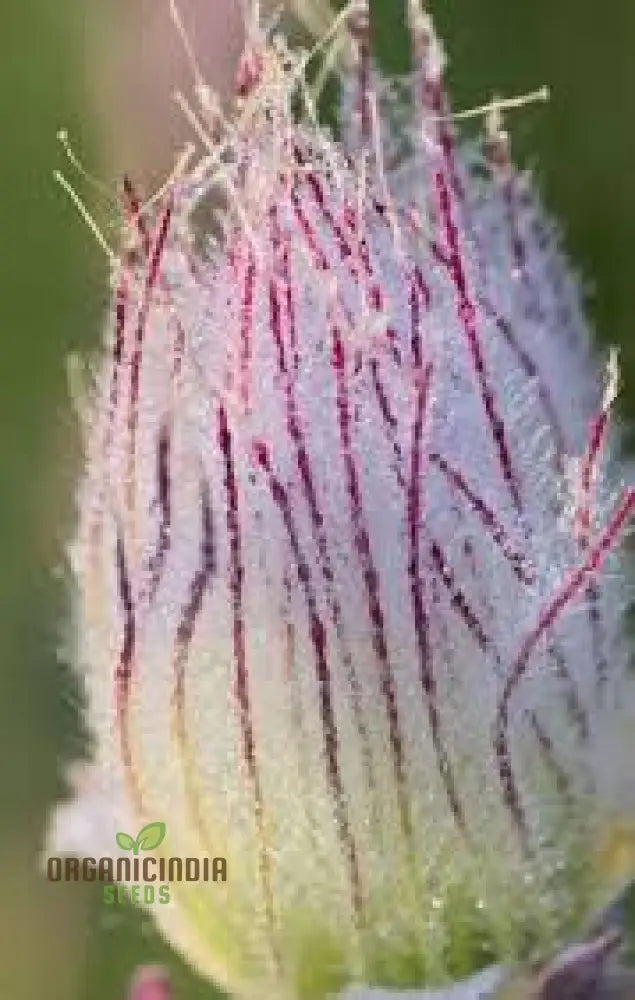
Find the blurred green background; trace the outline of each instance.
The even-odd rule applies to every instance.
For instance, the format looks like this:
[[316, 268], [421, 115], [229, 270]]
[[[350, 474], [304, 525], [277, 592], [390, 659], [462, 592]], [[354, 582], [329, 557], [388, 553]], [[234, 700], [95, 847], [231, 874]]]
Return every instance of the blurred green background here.
[[[97, 345], [108, 296], [107, 262], [51, 177], [62, 158], [54, 137], [62, 124], [79, 140], [85, 160], [107, 172], [115, 159], [94, 114], [91, 48], [97, 16], [108, 45], [123, 33], [136, 2], [35, 0], [22, 4], [3, 2], [0, 70], [2, 227], [1, 289], [4, 384], [0, 396], [2, 453], [0, 597], [0, 674], [2, 796], [0, 810], [0, 1000], [120, 1000], [135, 963], [164, 959], [173, 971], [179, 1000], [211, 995], [159, 942], [145, 919], [129, 911], [106, 915], [97, 889], [49, 887], [37, 870], [47, 807], [59, 792], [62, 763], [80, 750], [77, 690], [56, 655], [64, 640], [65, 593], [58, 567], [73, 520], [73, 479], [78, 467], [76, 423], [67, 397], [65, 361], [70, 351], [86, 352]], [[451, 55], [450, 74], [456, 107], [470, 107], [497, 93], [516, 94], [550, 83], [552, 103], [516, 114], [510, 119], [517, 159], [533, 166], [549, 207], [561, 219], [572, 258], [592, 284], [591, 313], [604, 341], [621, 344], [626, 391], [621, 405], [632, 416], [635, 403], [634, 291], [635, 239], [635, 128], [632, 120], [635, 109], [635, 2], [629, 0], [486, 0], [438, 0], [432, 6]], [[375, 28], [382, 57], [393, 70], [404, 66], [405, 41], [399, 0], [376, 0]]]

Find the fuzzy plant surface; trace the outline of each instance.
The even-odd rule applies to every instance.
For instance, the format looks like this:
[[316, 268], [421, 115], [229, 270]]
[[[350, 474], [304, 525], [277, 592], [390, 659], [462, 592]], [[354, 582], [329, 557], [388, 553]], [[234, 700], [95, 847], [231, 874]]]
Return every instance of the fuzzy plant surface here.
[[[297, 51], [251, 9], [232, 108], [221, 108], [199, 78], [192, 100], [180, 100], [196, 140], [156, 198], [144, 205], [130, 180], [124, 185], [125, 238], [112, 263], [112, 315], [85, 415], [85, 470], [78, 492], [78, 529], [72, 551], [74, 658], [85, 685], [94, 758], [51, 823], [50, 851], [112, 855], [117, 833], [161, 822], [167, 831], [156, 857], [226, 857], [228, 881], [174, 883], [169, 904], [149, 907], [163, 933], [203, 975], [236, 996], [307, 1000], [354, 989], [438, 990], [477, 974], [470, 996], [489, 995], [498, 965], [543, 957], [574, 937], [632, 861], [634, 695], [623, 616], [630, 597], [621, 543], [635, 509], [635, 490], [624, 483], [613, 413], [618, 384], [616, 356], [603, 365], [592, 354], [580, 287], [527, 175], [514, 170], [498, 104], [489, 110], [482, 142], [460, 140], [443, 86], [444, 55], [429, 16], [412, 0], [408, 9], [415, 71], [399, 85], [382, 79], [371, 58], [365, 3], [349, 3], [313, 51]], [[337, 137], [319, 124], [307, 71], [316, 65], [341, 78], [341, 126]]]

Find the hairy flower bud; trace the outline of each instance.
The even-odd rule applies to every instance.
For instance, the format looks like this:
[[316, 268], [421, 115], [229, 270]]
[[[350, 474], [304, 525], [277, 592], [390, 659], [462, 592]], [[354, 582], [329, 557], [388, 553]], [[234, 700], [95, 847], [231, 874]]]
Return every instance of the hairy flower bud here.
[[[164, 931], [202, 971], [234, 992], [257, 996], [321, 997], [355, 982], [400, 988], [447, 983], [494, 963], [541, 953], [569, 935], [598, 897], [597, 852], [632, 819], [632, 691], [622, 619], [627, 594], [616, 547], [634, 509], [635, 491], [621, 488], [608, 450], [617, 378], [613, 355], [603, 394], [590, 351], [579, 290], [527, 178], [514, 172], [495, 108], [482, 147], [457, 143], [442, 85], [443, 56], [429, 21], [412, 2], [410, 15], [417, 70], [412, 83], [412, 120], [395, 136], [387, 125], [399, 108], [370, 65], [364, 4], [353, 4], [338, 19], [349, 45], [342, 143], [317, 126], [304, 76], [306, 59], [252, 26], [237, 78], [237, 114], [229, 124], [184, 107], [206, 150], [197, 165], [174, 176], [150, 211], [126, 183], [126, 207], [132, 242], [116, 263], [112, 333], [86, 424], [86, 471], [79, 494], [79, 528], [72, 555], [79, 664], [85, 680], [98, 774], [119, 830], [159, 818], [167, 824], [166, 854], [226, 856], [227, 883], [178, 885], [170, 904], [152, 909]], [[212, 236], [193, 237], [192, 211], [210, 201], [226, 204]], [[82, 811], [81, 798], [57, 821], [60, 837]]]

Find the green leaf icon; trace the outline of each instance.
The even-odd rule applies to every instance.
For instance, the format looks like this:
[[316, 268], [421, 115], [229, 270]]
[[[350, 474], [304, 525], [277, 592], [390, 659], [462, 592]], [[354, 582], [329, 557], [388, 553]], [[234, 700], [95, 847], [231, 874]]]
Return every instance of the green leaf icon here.
[[165, 837], [166, 833], [166, 824], [158, 821], [147, 825], [141, 829], [137, 836], [136, 845], [136, 849], [147, 851], [155, 849], [161, 844]]
[[116, 835], [116, 841], [119, 847], [124, 850], [134, 850], [135, 846], [136, 846], [135, 841], [131, 836], [124, 832], [118, 832]]

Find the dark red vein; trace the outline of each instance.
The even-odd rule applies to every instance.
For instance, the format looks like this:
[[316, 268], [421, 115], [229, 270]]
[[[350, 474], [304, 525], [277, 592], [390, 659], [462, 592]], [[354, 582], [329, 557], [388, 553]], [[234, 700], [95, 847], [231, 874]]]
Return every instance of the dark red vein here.
[[421, 369], [423, 362], [422, 337], [421, 325], [422, 319], [422, 308], [428, 308], [430, 303], [430, 293], [419, 267], [415, 267], [410, 283], [409, 301], [411, 320], [411, 349], [414, 366], [416, 370]]
[[506, 342], [515, 355], [525, 374], [535, 384], [539, 399], [549, 426], [553, 434], [556, 453], [555, 458], [556, 466], [559, 472], [564, 471], [564, 459], [567, 452], [567, 446], [564, 432], [551, 394], [548, 387], [544, 381], [536, 363], [525, 348], [521, 345], [516, 336], [510, 322], [498, 313], [486, 297], [481, 296], [478, 301], [484, 311], [493, 321]]
[[588, 714], [582, 702], [576, 681], [568, 667], [564, 653], [558, 644], [554, 642], [550, 647], [549, 652], [555, 667], [556, 674], [563, 686], [568, 712], [577, 729], [582, 742], [586, 742], [590, 731]]
[[259, 843], [259, 864], [266, 918], [270, 931], [272, 948], [278, 964], [280, 959], [274, 940], [275, 922], [272, 883], [271, 859], [265, 829], [264, 802], [252, 720], [245, 643], [245, 626], [243, 602], [243, 587], [245, 571], [243, 562], [238, 485], [234, 465], [232, 436], [225, 407], [221, 405], [218, 412], [219, 426], [219, 444], [224, 463], [224, 483], [226, 494], [226, 520], [229, 543], [229, 586], [233, 625], [233, 644], [235, 669], [233, 690], [237, 705], [241, 730], [243, 758], [252, 788]]
[[[173, 198], [170, 194], [165, 208], [159, 221], [147, 268], [144, 288], [136, 326], [133, 350], [131, 359], [129, 409], [130, 453], [129, 452], [130, 469], [134, 469], [136, 450], [136, 434], [138, 419], [138, 404], [143, 346], [154, 290], [160, 274], [160, 267], [167, 240], [173, 209]], [[128, 486], [132, 490], [132, 481]]]
[[457, 586], [454, 573], [440, 544], [436, 540], [432, 540], [429, 549], [432, 563], [449, 595], [451, 607], [459, 614], [482, 652], [486, 653], [490, 648], [490, 640], [478, 616], [473, 610], [462, 590]]
[[346, 377], [346, 362], [344, 348], [339, 328], [332, 326], [332, 364], [336, 378], [338, 420], [349, 502], [349, 513], [353, 530], [354, 547], [359, 560], [368, 603], [368, 612], [373, 634], [373, 646], [380, 670], [380, 687], [385, 702], [388, 720], [390, 745], [397, 786], [397, 793], [403, 830], [407, 841], [411, 840], [412, 828], [408, 798], [405, 759], [395, 684], [386, 638], [384, 618], [379, 591], [379, 581], [373, 558], [368, 530], [365, 520], [359, 477], [352, 449], [350, 407]]
[[445, 176], [442, 171], [438, 171], [435, 175], [441, 218], [443, 224], [450, 257], [450, 272], [456, 289], [458, 306], [458, 316], [466, 337], [469, 352], [480, 391], [481, 398], [492, 433], [504, 480], [508, 488], [516, 510], [520, 511], [522, 507], [519, 484], [512, 462], [504, 424], [497, 410], [493, 392], [489, 382], [482, 346], [478, 335], [475, 306], [470, 296], [459, 243], [458, 230], [453, 218], [451, 198]]
[[379, 407], [386, 436], [393, 452], [394, 460], [394, 468], [398, 486], [402, 489], [406, 488], [405, 478], [402, 471], [403, 457], [401, 446], [397, 438], [398, 420], [393, 414], [385, 387], [380, 375], [379, 361], [375, 358], [370, 358], [369, 365], [375, 394]]
[[185, 669], [190, 646], [197, 620], [201, 611], [205, 594], [216, 571], [216, 552], [213, 515], [209, 485], [203, 480], [200, 492], [201, 524], [201, 551], [200, 564], [190, 584], [188, 599], [182, 610], [176, 633], [175, 650], [173, 665], [174, 675], [174, 691], [173, 696], [177, 711], [178, 732], [181, 739], [186, 739], [185, 714]]
[[420, 679], [425, 698], [432, 740], [444, 788], [454, 816], [459, 826], [464, 829], [464, 818], [458, 795], [452, 767], [443, 739], [441, 718], [438, 704], [436, 680], [433, 666], [428, 617], [425, 605], [420, 565], [420, 546], [422, 451], [423, 430], [432, 376], [432, 366], [429, 362], [424, 372], [420, 372], [421, 380], [417, 395], [416, 409], [412, 435], [410, 477], [407, 494], [408, 554], [408, 574], [410, 585], [415, 633], [417, 642]]
[[347, 644], [341, 606], [334, 589], [334, 576], [327, 538], [324, 528], [324, 520], [318, 499], [312, 468], [298, 411], [293, 382], [290, 376], [286, 355], [279, 290], [273, 279], [270, 284], [270, 325], [277, 352], [278, 366], [285, 392], [287, 430], [295, 448], [297, 469], [310, 516], [312, 535], [318, 551], [319, 561], [325, 585], [329, 610], [339, 644], [351, 698], [353, 713], [361, 743], [363, 765], [370, 790], [374, 787], [374, 779], [370, 741], [363, 713], [361, 687], [353, 659]]
[[512, 767], [508, 740], [509, 709], [512, 696], [527, 670], [531, 657], [543, 636], [551, 629], [561, 615], [598, 571], [604, 559], [616, 543], [635, 507], [635, 490], [631, 489], [624, 492], [617, 507], [605, 528], [591, 546], [583, 563], [569, 574], [540, 613], [536, 624], [526, 637], [506, 679], [497, 709], [496, 730], [494, 745], [499, 767], [499, 772], [504, 799], [519, 830], [525, 834], [524, 811]]
[[319, 613], [309, 565], [300, 545], [299, 537], [287, 491], [273, 471], [267, 446], [260, 441], [255, 447], [257, 461], [266, 473], [272, 497], [281, 514], [294, 560], [298, 581], [303, 593], [307, 610], [309, 631], [314, 652], [316, 676], [318, 685], [328, 781], [334, 798], [339, 837], [348, 863], [354, 911], [359, 917], [363, 908], [363, 899], [357, 849], [348, 814], [345, 791], [341, 775], [339, 760], [338, 732], [334, 709], [327, 645], [327, 634]]
[[468, 501], [470, 505], [490, 534], [495, 544], [499, 546], [505, 558], [509, 562], [514, 573], [523, 583], [530, 585], [535, 582], [535, 570], [528, 564], [525, 556], [514, 547], [503, 524], [493, 511], [469, 484], [463, 474], [455, 468], [441, 455], [435, 452], [430, 454], [429, 458], [444, 474], [452, 486], [458, 490]]
[[157, 483], [157, 497], [160, 514], [157, 540], [154, 551], [149, 561], [148, 570], [150, 578], [148, 601], [153, 602], [160, 583], [165, 560], [170, 547], [172, 510], [170, 468], [171, 438], [169, 427], [165, 422], [160, 429], [157, 447], [157, 465], [156, 469]]
[[117, 695], [118, 712], [121, 719], [125, 711], [129, 695], [136, 642], [136, 620], [132, 588], [122, 531], [118, 530], [117, 534], [116, 549], [117, 583], [119, 599], [123, 615], [123, 638], [115, 675]]

